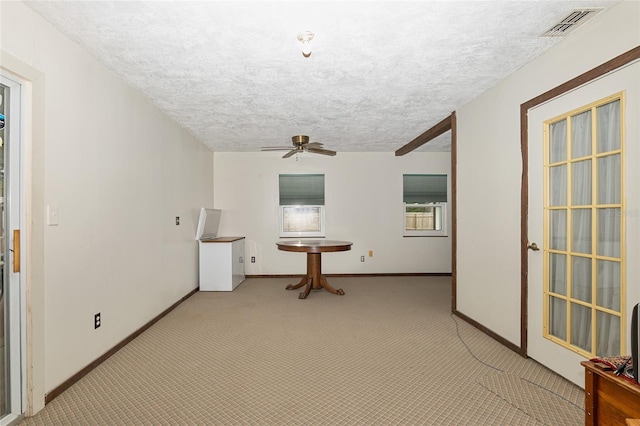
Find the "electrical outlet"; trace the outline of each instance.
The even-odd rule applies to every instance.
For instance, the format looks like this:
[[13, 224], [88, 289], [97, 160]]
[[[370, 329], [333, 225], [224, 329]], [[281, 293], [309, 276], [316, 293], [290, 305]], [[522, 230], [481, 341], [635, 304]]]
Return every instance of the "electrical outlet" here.
[[175, 219], [175, 222], [176, 226], [180, 225], [180, 218], [178, 215]]
[[101, 325], [101, 315], [100, 313], [96, 313], [94, 316], [94, 329], [96, 329], [100, 327]]
[[365, 260], [365, 256], [361, 256], [360, 260], [361, 258], [361, 262], [364, 262]]
[[370, 256], [368, 257], [373, 257], [373, 250], [369, 250], [368, 255]]
[[256, 259], [255, 256], [251, 256], [251, 263], [255, 263]]

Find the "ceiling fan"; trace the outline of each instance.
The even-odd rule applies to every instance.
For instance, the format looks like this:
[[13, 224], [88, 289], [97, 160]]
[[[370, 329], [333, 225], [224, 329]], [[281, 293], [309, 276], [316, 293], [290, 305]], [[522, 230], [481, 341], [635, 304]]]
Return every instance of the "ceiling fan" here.
[[332, 156], [336, 156], [336, 151], [328, 150], [323, 148], [323, 144], [318, 142], [309, 142], [309, 136], [303, 135], [297, 135], [292, 137], [292, 146], [284, 146], [262, 147], [262, 151], [266, 151], [289, 150], [282, 158], [289, 158], [295, 154], [304, 152], [306, 151], [312, 153]]

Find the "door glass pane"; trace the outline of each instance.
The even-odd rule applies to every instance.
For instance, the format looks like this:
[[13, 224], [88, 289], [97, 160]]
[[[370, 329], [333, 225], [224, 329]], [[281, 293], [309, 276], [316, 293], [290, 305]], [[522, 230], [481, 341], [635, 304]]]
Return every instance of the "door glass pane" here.
[[567, 329], [567, 314], [566, 301], [562, 299], [551, 296], [549, 299], [549, 333], [563, 340], [567, 339], [566, 331]]
[[591, 210], [589, 209], [576, 209], [572, 211], [572, 251], [580, 253], [590, 254], [591, 252], [592, 237], [591, 232], [592, 227]]
[[566, 210], [552, 210], [550, 213], [550, 248], [557, 250], [566, 250], [567, 217]]
[[550, 206], [567, 206], [567, 167], [566, 163], [561, 165], [550, 167], [550, 188], [552, 188], [550, 198]]
[[591, 169], [591, 160], [584, 161], [580, 161], [572, 164], [572, 205], [590, 205], [591, 203], [592, 184]]
[[592, 286], [591, 275], [591, 259], [577, 256], [572, 256], [572, 276], [571, 281], [572, 285], [571, 292], [571, 297], [586, 302], [591, 302], [591, 290]]
[[601, 260], [597, 260], [597, 305], [606, 308], [618, 311], [620, 310], [620, 285], [621, 281], [620, 272], [620, 263], [616, 262]]
[[600, 357], [620, 355], [620, 318], [616, 316], [603, 312], [598, 311], [596, 317], [596, 356]]
[[566, 295], [566, 255], [563, 254], [551, 253], [549, 260], [549, 271], [550, 291], [562, 295]]
[[561, 161], [566, 161], [567, 145], [567, 122], [565, 118], [563, 120], [550, 125], [550, 148], [549, 152], [550, 158], [550, 163], [555, 163]]
[[20, 84], [8, 78], [0, 71], [0, 105], [4, 120], [0, 120], [0, 137], [2, 141], [0, 146], [0, 257], [2, 268], [0, 275], [0, 407], [1, 413], [0, 424], [6, 424], [7, 415], [20, 415], [23, 411], [21, 398], [23, 394], [22, 380], [21, 338], [20, 285], [19, 274], [13, 272], [12, 263], [14, 255], [10, 250], [13, 244], [12, 231], [19, 229], [20, 183], [20, 131]]
[[621, 230], [621, 217], [622, 213], [619, 208], [609, 208], [605, 209], [597, 209], [598, 219], [597, 255], [620, 258], [621, 254], [620, 234]]
[[4, 292], [7, 281], [5, 274], [5, 264], [6, 258], [5, 254], [9, 251], [6, 245], [5, 231], [4, 226], [7, 222], [5, 204], [6, 197], [5, 190], [5, 142], [9, 142], [5, 135], [5, 129], [8, 112], [8, 106], [6, 102], [6, 97], [8, 90], [5, 91], [5, 86], [0, 85], [0, 114], [2, 114], [2, 120], [0, 120], [0, 223], [0, 346], [0, 417], [7, 414], [7, 401], [8, 389], [5, 377], [5, 363], [8, 346], [5, 336], [5, 314], [7, 311], [7, 299]]
[[607, 156], [598, 158], [597, 162], [598, 172], [598, 185], [597, 189], [598, 193], [598, 204], [619, 204], [621, 199], [621, 180], [620, 175], [621, 171], [619, 154]]
[[597, 148], [599, 153], [620, 149], [621, 145], [620, 124], [620, 103], [619, 99], [597, 108], [597, 121], [598, 135]]
[[591, 110], [588, 110], [571, 118], [572, 130], [572, 139], [571, 143], [572, 149], [572, 158], [578, 158], [591, 155], [592, 135]]
[[571, 344], [589, 352], [591, 351], [591, 309], [587, 307], [574, 303], [571, 303], [571, 337], [570, 342]]
[[545, 337], [553, 337], [554, 341], [587, 357], [612, 355], [619, 355], [624, 336], [620, 336], [625, 295], [625, 262], [622, 251], [626, 216], [624, 202], [622, 166], [624, 162], [621, 99], [609, 99], [582, 106], [579, 113], [568, 113], [553, 123], [547, 122], [545, 154], [545, 191], [544, 220], [545, 238], [544, 245], [545, 263], [544, 283], [546, 320], [544, 325]]

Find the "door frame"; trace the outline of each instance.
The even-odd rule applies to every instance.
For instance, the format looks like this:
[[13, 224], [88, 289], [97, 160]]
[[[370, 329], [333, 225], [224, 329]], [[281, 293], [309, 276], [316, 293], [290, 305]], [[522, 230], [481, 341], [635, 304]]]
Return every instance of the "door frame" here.
[[17, 247], [25, 247], [25, 237], [20, 231], [25, 219], [23, 214], [24, 204], [23, 200], [22, 157], [25, 123], [23, 116], [23, 83], [19, 78], [3, 70], [0, 74], [2, 84], [8, 89], [7, 118], [12, 121], [5, 126], [10, 130], [5, 136], [5, 164], [4, 168], [5, 190], [5, 247], [14, 247], [18, 254], [8, 248], [5, 258], [6, 281], [4, 287], [5, 316], [9, 318], [9, 323], [5, 327], [5, 356], [4, 363], [5, 375], [4, 384], [5, 390], [6, 412], [0, 420], [0, 424], [7, 424], [15, 421], [23, 415], [25, 407], [25, 382], [24, 377], [26, 344], [25, 322], [26, 317], [25, 290], [24, 274], [20, 272], [24, 257], [23, 252]]
[[602, 76], [640, 59], [640, 45], [602, 64], [527, 101], [520, 105], [520, 118], [522, 169], [521, 192], [521, 301], [520, 346], [517, 351], [522, 357], [527, 357], [528, 307], [528, 234], [529, 182], [528, 178], [529, 148], [528, 112], [532, 108], [588, 83]]
[[4, 51], [0, 51], [0, 72], [21, 83], [22, 100], [21, 105], [22, 130], [21, 153], [21, 178], [22, 192], [21, 209], [22, 221], [21, 244], [22, 249], [21, 276], [23, 284], [23, 340], [24, 344], [23, 365], [23, 411], [26, 416], [34, 415], [44, 407], [45, 386], [44, 327], [44, 160], [45, 99], [45, 77], [43, 73]]

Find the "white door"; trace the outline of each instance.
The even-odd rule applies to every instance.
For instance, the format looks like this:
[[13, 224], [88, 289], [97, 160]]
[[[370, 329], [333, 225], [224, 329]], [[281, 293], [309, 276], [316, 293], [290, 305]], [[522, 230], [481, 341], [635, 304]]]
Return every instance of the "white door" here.
[[7, 424], [23, 413], [24, 409], [23, 375], [24, 331], [23, 313], [24, 289], [20, 272], [22, 256], [20, 250], [25, 235], [20, 233], [21, 211], [21, 144], [22, 140], [21, 109], [21, 84], [3, 73], [0, 77], [0, 89], [1, 101], [0, 108], [3, 124], [0, 134], [0, 272], [0, 320], [2, 324], [0, 328], [2, 349], [0, 353], [0, 424]]
[[[544, 337], [544, 318], [552, 312], [559, 312], [551, 306], [557, 300], [563, 305], [559, 311], [571, 311], [561, 328], [565, 327], [569, 334], [586, 327], [577, 327], [578, 312], [584, 306], [549, 296], [550, 303], [545, 313], [544, 298], [544, 275], [548, 276], [552, 283], [557, 276], [562, 277], [563, 292], [573, 292], [579, 301], [597, 299], [602, 300], [602, 295], [591, 290], [580, 296], [577, 283], [590, 281], [593, 276], [599, 280], [603, 269], [607, 268], [606, 278], [616, 276], [608, 265], [615, 265], [615, 259], [605, 250], [605, 256], [596, 256], [604, 245], [599, 233], [604, 228], [601, 213], [620, 212], [607, 217], [616, 219], [624, 210], [614, 205], [615, 199], [599, 204], [596, 200], [604, 191], [589, 188], [602, 176], [600, 163], [616, 157], [593, 157], [587, 161], [577, 161], [586, 158], [583, 154], [572, 154], [571, 147], [567, 150], [569, 159], [564, 170], [545, 182], [544, 174], [545, 122], [607, 98], [618, 93], [628, 94], [631, 81], [637, 78], [637, 71], [630, 67], [615, 72], [530, 110], [528, 115], [529, 143], [529, 189], [528, 240], [540, 247], [539, 251], [529, 250], [528, 291], [528, 317], [527, 350], [529, 356], [580, 386], [584, 386], [584, 372], [579, 363], [589, 358], [584, 348], [594, 347], [593, 339], [585, 338], [583, 343], [568, 348]], [[557, 202], [572, 206], [564, 211], [548, 209], [548, 219], [545, 232], [544, 208], [545, 186], [548, 200], [554, 196], [567, 197], [571, 200]], [[548, 238], [558, 232], [557, 222], [562, 222], [561, 226], [569, 235], [561, 236], [565, 241], [569, 255], [559, 255], [553, 252], [558, 239]], [[586, 313], [593, 329], [601, 326], [597, 322], [603, 314], [610, 315], [606, 312]], [[619, 325], [624, 340], [624, 295], [617, 292], [617, 302], [623, 312]], [[620, 258], [624, 252], [624, 226], [619, 226], [619, 242], [613, 242], [621, 248]], [[566, 187], [566, 194], [555, 193], [554, 184]], [[588, 173], [580, 174], [579, 168], [588, 164], [594, 164], [593, 168], [587, 166]], [[624, 279], [625, 271], [617, 273]], [[547, 262], [546, 273], [544, 267], [545, 258]], [[553, 207], [553, 201], [547, 201]]]

